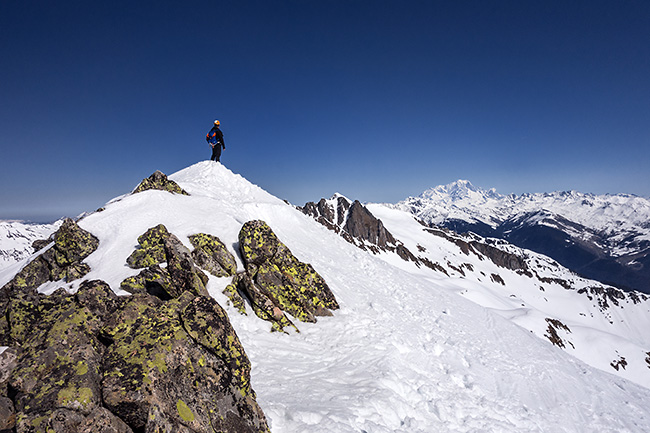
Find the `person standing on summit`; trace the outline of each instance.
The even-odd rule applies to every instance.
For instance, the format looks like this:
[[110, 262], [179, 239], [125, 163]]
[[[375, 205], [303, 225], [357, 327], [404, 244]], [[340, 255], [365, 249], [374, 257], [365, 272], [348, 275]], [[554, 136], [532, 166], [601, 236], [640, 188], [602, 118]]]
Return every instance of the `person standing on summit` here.
[[222, 147], [225, 151], [225, 145], [222, 132], [219, 128], [220, 124], [219, 120], [215, 120], [214, 125], [211, 129], [206, 136], [206, 139], [212, 148], [212, 153], [211, 160], [218, 162], [220, 161]]

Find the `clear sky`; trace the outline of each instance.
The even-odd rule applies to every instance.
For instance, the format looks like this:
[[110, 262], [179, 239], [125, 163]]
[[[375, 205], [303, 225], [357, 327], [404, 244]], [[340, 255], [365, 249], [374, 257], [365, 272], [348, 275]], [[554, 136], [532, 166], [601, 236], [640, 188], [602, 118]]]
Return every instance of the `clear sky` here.
[[282, 1], [66, 1], [1, 0], [0, 5], [0, 218], [19, 218], [40, 221], [96, 209], [110, 199], [127, 192], [157, 169], [169, 174], [211, 156], [204, 138], [214, 119], [220, 119], [226, 142], [222, 163], [277, 196], [298, 205], [338, 192], [360, 201], [395, 202], [440, 184], [466, 178], [482, 188], [495, 187], [501, 194], [575, 189], [584, 192], [650, 194], [650, 2], [643, 0], [530, 1], [306, 0]]

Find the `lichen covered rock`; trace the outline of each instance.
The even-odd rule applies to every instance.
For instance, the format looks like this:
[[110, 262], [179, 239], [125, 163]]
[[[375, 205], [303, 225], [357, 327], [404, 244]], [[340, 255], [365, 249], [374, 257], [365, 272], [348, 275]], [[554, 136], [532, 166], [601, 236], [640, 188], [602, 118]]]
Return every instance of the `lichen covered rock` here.
[[179, 194], [190, 195], [180, 187], [176, 182], [169, 180], [165, 174], [157, 170], [150, 177], [145, 179], [134, 189], [133, 194], [148, 190], [160, 190]]
[[165, 243], [170, 235], [167, 229], [163, 224], [148, 229], [145, 233], [138, 237], [138, 247], [127, 259], [127, 264], [132, 268], [137, 269], [144, 268], [163, 263], [166, 259], [164, 247]]
[[243, 297], [238, 288], [238, 280], [239, 276], [235, 275], [231, 283], [224, 289], [222, 293], [226, 295], [230, 303], [234, 307], [238, 310], [240, 314], [247, 315], [246, 308], [246, 303]]
[[213, 298], [198, 296], [186, 291], [179, 297], [166, 302], [145, 292], [126, 297], [117, 297], [104, 281], [83, 282], [77, 294], [71, 295], [60, 289], [51, 296], [29, 293], [14, 294], [9, 300], [6, 314], [10, 327], [10, 347], [0, 358], [0, 409], [5, 427], [20, 432], [163, 432], [268, 432], [268, 427], [250, 386], [250, 363], [225, 313]]
[[237, 270], [236, 260], [219, 238], [205, 233], [200, 233], [188, 237], [195, 249], [192, 252], [192, 256], [196, 264], [203, 269], [218, 277], [233, 276]]
[[197, 295], [209, 296], [206, 287], [208, 277], [195, 265], [190, 252], [188, 248], [184, 246], [177, 237], [171, 234], [165, 243], [165, 253], [167, 261], [167, 270], [171, 278], [174, 291], [171, 297], [177, 297], [184, 292], [188, 291]]
[[149, 293], [163, 300], [167, 300], [172, 299], [175, 292], [171, 278], [167, 270], [156, 265], [143, 269], [138, 275], [126, 278], [120, 285], [121, 289], [133, 294], [140, 293]]
[[56, 281], [64, 279], [68, 282], [81, 278], [90, 271], [90, 267], [82, 261], [98, 248], [99, 241], [95, 236], [79, 227], [72, 219], [67, 218], [53, 236], [54, 242], [53, 246], [38, 256], [24, 267], [9, 283], [3, 287], [2, 291], [6, 293], [11, 292], [22, 292], [29, 291], [33, 292], [42, 284], [48, 281]]
[[239, 234], [240, 251], [246, 267], [246, 274], [237, 278], [237, 288], [248, 297], [254, 310], [259, 317], [275, 322], [274, 327], [281, 329], [291, 323], [282, 312], [286, 312], [301, 321], [316, 322], [316, 316], [331, 315], [330, 310], [339, 308], [336, 300], [322, 277], [315, 271], [311, 265], [300, 262], [278, 238], [265, 222], [257, 220], [245, 223]]
[[212, 431], [249, 432], [268, 431], [263, 414], [255, 402], [255, 396], [250, 387], [250, 364], [225, 314], [212, 298], [197, 297], [185, 291], [181, 297], [167, 302], [141, 303], [142, 294], [133, 296], [117, 318], [115, 327], [106, 329], [113, 344], [108, 347], [104, 369], [104, 402], [110, 410], [128, 423], [134, 430], [167, 431]]
[[77, 412], [81, 419], [101, 407], [102, 346], [96, 334], [100, 326], [98, 318], [72, 295], [60, 290], [51, 295], [19, 296], [12, 299], [7, 313], [11, 329], [12, 346], [20, 347], [17, 364], [11, 373], [9, 384], [15, 393], [13, 400], [17, 416], [17, 431], [25, 431], [28, 426], [36, 427], [36, 431], [44, 431], [50, 426], [56, 411], [62, 409]]

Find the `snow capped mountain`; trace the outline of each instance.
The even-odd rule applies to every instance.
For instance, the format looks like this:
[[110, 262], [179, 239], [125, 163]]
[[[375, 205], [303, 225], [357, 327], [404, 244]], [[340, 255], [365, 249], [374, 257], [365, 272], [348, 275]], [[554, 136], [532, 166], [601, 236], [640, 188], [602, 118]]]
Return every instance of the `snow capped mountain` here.
[[34, 241], [46, 239], [61, 226], [61, 220], [51, 224], [32, 224], [19, 221], [0, 221], [0, 270], [31, 255], [34, 251], [32, 245]]
[[[356, 236], [367, 233], [366, 245], [393, 237], [387, 247], [401, 245], [421, 261], [406, 261], [391, 248], [365, 251], [303, 213], [219, 164], [207, 160], [168, 176], [190, 195], [151, 190], [116, 198], [102, 210], [78, 220], [78, 225], [98, 239], [98, 248], [84, 260], [91, 270], [83, 279], [101, 279], [120, 295], [120, 282], [139, 273], [125, 264], [138, 243], [138, 236], [161, 223], [190, 249], [189, 236], [200, 232], [218, 236], [235, 257], [238, 270], [244, 269], [237, 236], [244, 222], [263, 219], [294, 254], [311, 265], [326, 280], [341, 308], [314, 323], [296, 322], [300, 333], [270, 333], [271, 324], [251, 315], [241, 315], [222, 293], [232, 278], [208, 275], [207, 290], [225, 309], [252, 364], [251, 382], [272, 432], [504, 432], [642, 432], [650, 430], [650, 381], [643, 354], [650, 349], [647, 333], [650, 317], [647, 299], [631, 296], [573, 275], [548, 258], [498, 240], [460, 235], [419, 224], [409, 212], [380, 205], [369, 205], [350, 212], [354, 203], [340, 196], [324, 204], [349, 208], [333, 216], [338, 225]], [[74, 293], [81, 281], [45, 283], [38, 291], [49, 293], [61, 286]], [[0, 287], [9, 281], [27, 259], [0, 271]], [[365, 222], [371, 223], [374, 230], [364, 233]], [[354, 212], [356, 224], [345, 223]]]
[[408, 211], [426, 223], [447, 227], [459, 232], [472, 231], [483, 236], [498, 237], [520, 246], [548, 255], [574, 271], [591, 278], [621, 287], [637, 289], [646, 292], [650, 290], [650, 199], [625, 194], [609, 195], [584, 194], [575, 191], [501, 196], [493, 189], [486, 191], [475, 187], [467, 181], [458, 181], [449, 185], [436, 187], [426, 191], [420, 197], [410, 197], [395, 206], [400, 209]]

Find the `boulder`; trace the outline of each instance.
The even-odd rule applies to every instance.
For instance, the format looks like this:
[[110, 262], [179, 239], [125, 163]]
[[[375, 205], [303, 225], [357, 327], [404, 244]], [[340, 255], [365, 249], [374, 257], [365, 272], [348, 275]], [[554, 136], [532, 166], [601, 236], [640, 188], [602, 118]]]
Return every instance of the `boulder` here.
[[120, 285], [121, 289], [133, 294], [140, 293], [149, 293], [163, 300], [167, 300], [172, 299], [173, 295], [176, 291], [173, 289], [173, 285], [171, 277], [166, 269], [162, 268], [156, 265], [143, 269], [138, 275], [126, 278]]
[[119, 313], [116, 326], [105, 328], [112, 343], [107, 349], [104, 365], [104, 381], [103, 400], [110, 411], [125, 421], [136, 431], [189, 431], [257, 432], [269, 430], [250, 387], [250, 364], [225, 314], [212, 298], [198, 297], [185, 291], [179, 298], [163, 303], [142, 304], [140, 295], [133, 296]]
[[145, 179], [134, 189], [133, 194], [148, 190], [159, 190], [185, 195], [190, 195], [180, 187], [176, 182], [169, 180], [165, 174], [157, 170], [150, 177]]
[[162, 223], [149, 229], [143, 234], [138, 237], [138, 247], [127, 259], [127, 264], [132, 268], [137, 269], [144, 268], [162, 263], [166, 260], [164, 245], [170, 234]]
[[99, 242], [97, 238], [90, 233], [82, 229], [71, 219], [67, 217], [59, 229], [54, 233], [54, 248], [55, 252], [54, 257], [57, 263], [60, 267], [64, 268], [72, 264], [80, 262], [97, 249]]
[[[80, 418], [84, 418], [102, 405], [101, 399], [102, 363], [102, 345], [95, 334], [100, 325], [97, 317], [87, 308], [76, 301], [74, 296], [59, 290], [50, 296], [18, 297], [12, 299], [8, 314], [13, 345], [21, 348], [16, 367], [12, 370], [9, 385], [15, 394], [12, 398], [17, 415], [17, 431], [26, 431], [26, 426], [33, 426], [38, 431], [46, 431], [55, 417], [54, 413], [60, 408], [76, 412]], [[72, 430], [55, 430], [60, 431], [76, 431]]]
[[227, 249], [218, 237], [208, 234], [200, 233], [188, 237], [195, 249], [192, 252], [192, 256], [196, 264], [203, 269], [218, 277], [232, 276], [236, 274], [237, 268], [236, 261], [234, 257]]
[[167, 270], [171, 278], [173, 293], [171, 293], [171, 297], [177, 297], [184, 292], [188, 291], [197, 295], [209, 296], [206, 287], [208, 277], [195, 265], [190, 252], [175, 235], [171, 234], [164, 245], [167, 262]]
[[254, 310], [259, 317], [274, 322], [274, 328], [283, 328], [291, 323], [282, 312], [286, 312], [301, 321], [316, 322], [316, 316], [331, 315], [330, 310], [339, 308], [336, 299], [324, 280], [310, 265], [299, 261], [279, 239], [265, 222], [257, 220], [245, 223], [239, 234], [240, 251], [246, 268], [246, 273], [237, 279], [237, 288], [248, 297]]
[[250, 385], [250, 363], [225, 313], [214, 299], [184, 291], [179, 297], [166, 302], [145, 292], [118, 298], [103, 281], [83, 282], [77, 293], [72, 295], [60, 290], [51, 295], [20, 293], [10, 298], [6, 314], [10, 327], [10, 345], [19, 349], [10, 348], [0, 355], [0, 428], [18, 432], [153, 432], [157, 431], [192, 432], [269, 432], [265, 417], [255, 400], [255, 394]]

